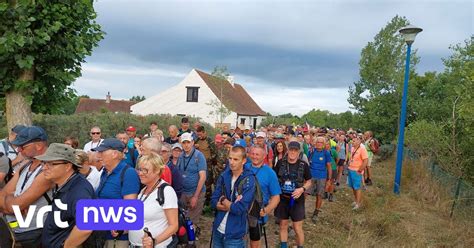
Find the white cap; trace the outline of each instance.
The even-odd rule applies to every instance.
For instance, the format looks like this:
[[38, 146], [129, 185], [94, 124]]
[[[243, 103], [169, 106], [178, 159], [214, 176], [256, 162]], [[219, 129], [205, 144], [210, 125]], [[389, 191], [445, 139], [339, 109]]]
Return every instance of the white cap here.
[[186, 132], [184, 133], [180, 136], [181, 142], [188, 141], [190, 142], [193, 141], [193, 138], [191, 133]]
[[256, 135], [257, 138], [260, 137], [266, 138], [266, 133], [264, 132], [260, 132], [262, 131], [256, 133]]
[[176, 143], [172, 145], [172, 150], [176, 149], [177, 148], [181, 150], [183, 150], [183, 149], [180, 143]]

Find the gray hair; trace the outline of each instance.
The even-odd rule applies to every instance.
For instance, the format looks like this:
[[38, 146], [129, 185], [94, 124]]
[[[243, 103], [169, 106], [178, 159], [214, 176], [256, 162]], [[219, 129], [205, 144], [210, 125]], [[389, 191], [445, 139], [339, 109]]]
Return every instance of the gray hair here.
[[143, 139], [142, 146], [144, 146], [153, 152], [160, 154], [162, 146], [162, 145], [161, 141], [157, 138], [155, 137], [151, 137], [144, 140]]

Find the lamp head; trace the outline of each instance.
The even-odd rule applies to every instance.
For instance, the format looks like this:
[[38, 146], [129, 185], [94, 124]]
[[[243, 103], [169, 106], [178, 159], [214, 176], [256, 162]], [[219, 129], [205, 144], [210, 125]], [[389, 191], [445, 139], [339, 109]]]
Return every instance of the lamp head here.
[[412, 25], [407, 25], [409, 26], [404, 27], [399, 30], [400, 33], [403, 37], [404, 38], [406, 43], [408, 44], [412, 44], [413, 43], [415, 39], [417, 34], [423, 30], [423, 29], [420, 28]]

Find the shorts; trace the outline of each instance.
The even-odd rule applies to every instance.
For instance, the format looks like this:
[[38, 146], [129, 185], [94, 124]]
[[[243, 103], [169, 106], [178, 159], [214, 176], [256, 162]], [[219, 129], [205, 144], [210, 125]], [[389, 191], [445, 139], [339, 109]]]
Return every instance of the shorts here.
[[339, 159], [337, 166], [344, 166], [345, 162], [345, 160], [343, 159]]
[[313, 178], [312, 181], [312, 189], [310, 192], [314, 194], [314, 195], [321, 196], [323, 195], [325, 191], [326, 179], [317, 179]]
[[258, 223], [256, 227], [250, 227], [249, 225], [249, 237], [251, 241], [259, 241], [261, 239], [262, 233], [262, 224]]
[[331, 178], [332, 180], [336, 180], [337, 178], [338, 172], [337, 174], [337, 169], [333, 169], [335, 170], [332, 170], [332, 174]]
[[291, 220], [294, 222], [301, 221], [305, 219], [305, 200], [303, 194], [300, 199], [296, 200], [295, 199], [294, 205], [290, 208], [289, 204], [290, 200], [290, 199], [285, 197], [282, 195], [279, 203], [274, 212], [275, 217], [279, 219], [288, 220], [291, 216]]
[[349, 174], [348, 172], [347, 182], [348, 186], [352, 188], [354, 190], [359, 190], [361, 187], [361, 185], [363, 178], [362, 174], [360, 174], [356, 171], [352, 170], [348, 170]]
[[194, 209], [190, 209], [189, 204], [190, 206], [190, 201], [192, 197], [192, 195], [187, 195], [183, 193], [181, 196], [181, 202], [185, 204], [186, 208], [188, 211], [188, 216], [196, 226], [197, 224], [200, 216], [201, 216], [204, 204], [205, 196], [205, 192], [200, 192], [197, 202], [196, 206]]
[[368, 160], [367, 167], [371, 167], [373, 156], [368, 156]]

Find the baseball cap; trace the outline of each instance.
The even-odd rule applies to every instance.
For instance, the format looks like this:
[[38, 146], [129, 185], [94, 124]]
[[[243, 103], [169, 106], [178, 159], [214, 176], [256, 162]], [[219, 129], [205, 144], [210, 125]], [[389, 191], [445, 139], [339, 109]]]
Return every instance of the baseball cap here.
[[172, 145], [172, 150], [176, 149], [177, 148], [181, 150], [183, 149], [181, 144], [180, 143], [176, 143]]
[[266, 138], [266, 136], [265, 132], [259, 131], [261, 132], [257, 132], [256, 135], [257, 138], [260, 137]]
[[186, 132], [184, 133], [180, 136], [181, 140], [181, 142], [188, 141], [190, 142], [193, 141], [193, 138], [191, 133]]
[[27, 127], [23, 125], [16, 125], [10, 130], [13, 132], [17, 134], [18, 134], [25, 128]]
[[245, 148], [247, 145], [245, 141], [246, 140], [240, 139], [238, 140], [236, 140], [234, 145], [232, 146], [241, 146]]
[[115, 138], [106, 138], [108, 139], [104, 139], [103, 141], [98, 147], [91, 149], [91, 151], [96, 152], [102, 152], [108, 150], [116, 150], [121, 152], [125, 149], [125, 145], [119, 140]]
[[132, 126], [128, 126], [126, 129], [126, 131], [131, 131], [132, 132], [136, 131], [136, 128]]
[[12, 143], [13, 145], [20, 146], [36, 141], [47, 141], [48, 138], [46, 133], [44, 129], [38, 126], [29, 126], [31, 127], [26, 127], [21, 130], [17, 135], [15, 139]]
[[77, 164], [75, 156], [75, 149], [68, 145], [59, 143], [52, 143], [48, 148], [44, 154], [34, 157], [37, 159], [43, 161], [57, 161], [64, 160], [72, 163], [79, 167], [83, 167]]
[[300, 150], [301, 148], [299, 142], [295, 141], [291, 141], [288, 146], [288, 149], [296, 149]]

